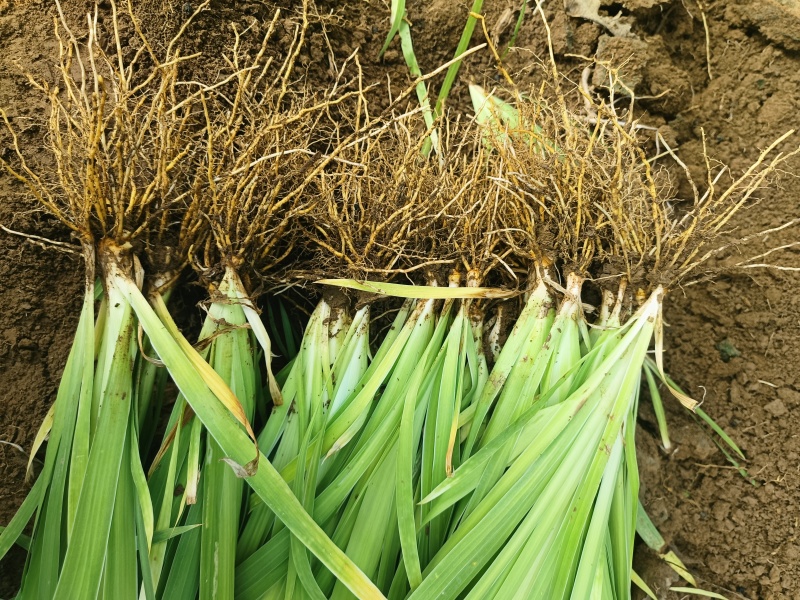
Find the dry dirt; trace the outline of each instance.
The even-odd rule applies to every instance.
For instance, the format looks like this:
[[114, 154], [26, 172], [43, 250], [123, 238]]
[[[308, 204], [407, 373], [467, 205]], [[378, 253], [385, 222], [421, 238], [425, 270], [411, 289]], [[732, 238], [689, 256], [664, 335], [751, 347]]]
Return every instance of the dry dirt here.
[[[734, 599], [800, 598], [800, 371], [800, 299], [798, 274], [771, 269], [719, 275], [714, 282], [671, 291], [668, 304], [667, 361], [671, 375], [694, 395], [705, 398], [704, 407], [738, 442], [746, 453], [750, 482], [733, 469], [710, 439], [675, 402], [667, 402], [675, 451], [668, 456], [660, 450], [652, 411], [643, 405], [639, 443], [643, 502], [669, 543], [697, 575], [699, 584]], [[599, 19], [618, 33], [630, 29], [629, 37], [615, 37], [600, 23], [575, 17], [588, 2], [544, 2], [558, 66], [577, 80], [588, 56], [623, 64], [622, 79], [641, 97], [642, 122], [658, 127], [696, 176], [703, 181], [702, 130], [711, 156], [740, 174], [772, 140], [800, 122], [800, 4], [795, 0], [624, 0], [602, 3]], [[38, 426], [53, 399], [72, 335], [79, 302], [82, 265], [79, 260], [0, 231], [0, 462], [0, 524], [6, 524], [23, 499], [25, 455], [9, 442], [29, 450]], [[28, 123], [44, 109], [21, 71], [52, 82], [54, 54], [51, 31], [55, 9], [48, 1], [0, 2], [0, 107], [6, 110], [29, 148], [42, 145], [41, 131]], [[346, 3], [318, 0], [319, 13], [332, 15], [325, 29], [315, 28], [302, 64], [323, 83], [332, 76], [330, 66], [358, 49], [367, 82], [400, 89], [409, 81], [396, 41], [382, 62], [377, 56], [388, 26], [388, 2], [356, 0]], [[435, 0], [407, 2], [417, 55], [424, 73], [450, 59], [468, 11], [465, 1]], [[190, 35], [190, 44], [213, 59], [232, 22], [244, 26], [271, 17], [275, 3], [215, 2]], [[794, 160], [758, 206], [736, 217], [738, 235], [759, 231], [800, 216], [800, 195], [792, 173], [800, 173], [800, 161]], [[540, 17], [529, 9], [514, 48], [503, 61], [519, 84], [541, 78], [537, 60], [546, 58], [546, 34]], [[20, 201], [20, 187], [0, 174], [0, 225], [67, 241], [64, 230]], [[486, 0], [483, 10], [487, 32], [501, 50], [509, 42], [521, 0]], [[150, 35], [165, 37], [191, 2], [156, 0], [136, 4]], [[467, 107], [466, 82], [475, 80], [488, 86], [501, 80], [489, 53], [482, 52], [468, 58], [450, 103], [456, 110]], [[661, 597], [678, 597], [664, 590], [678, 582], [644, 549], [637, 566]], [[13, 552], [0, 565], [0, 597], [10, 597], [19, 575], [22, 554]], [[785, 230], [741, 251], [752, 254], [797, 240], [797, 230]], [[93, 3], [76, 0], [62, 0], [69, 17], [75, 24]], [[783, 265], [800, 266], [800, 252], [789, 249], [780, 258]], [[733, 265], [741, 256], [733, 251], [720, 258], [720, 265]], [[591, 82], [603, 84], [602, 70], [597, 69]], [[291, 11], [297, 3], [283, 1], [282, 8]], [[479, 26], [473, 42], [485, 41]]]

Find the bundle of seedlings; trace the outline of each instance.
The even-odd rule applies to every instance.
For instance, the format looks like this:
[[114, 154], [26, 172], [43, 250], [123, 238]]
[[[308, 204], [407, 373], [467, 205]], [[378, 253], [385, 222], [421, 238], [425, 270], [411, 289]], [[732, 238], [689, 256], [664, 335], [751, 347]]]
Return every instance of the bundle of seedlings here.
[[[258, 436], [261, 447], [291, 485], [308, 510], [315, 514], [316, 481], [329, 471], [330, 462], [322, 462], [322, 435], [327, 421], [339, 412], [343, 403], [353, 392], [369, 365], [370, 309], [368, 303], [353, 310], [347, 297], [331, 288], [325, 290], [310, 317], [297, 355], [290, 366], [283, 389], [283, 402], [273, 408], [266, 426]], [[295, 565], [304, 558], [292, 545], [290, 537], [266, 506], [256, 503], [248, 516], [239, 541], [238, 558], [242, 563], [237, 579], [237, 596], [247, 595], [256, 586], [260, 586], [259, 597], [273, 586], [290, 595], [295, 588], [300, 568], [305, 576], [308, 565]], [[326, 212], [334, 189], [339, 189], [342, 173], [356, 172], [365, 167], [354, 160], [362, 146], [376, 143], [370, 135], [352, 146], [341, 162], [321, 175], [316, 204], [302, 224], [307, 239], [315, 239], [314, 228], [319, 226], [319, 216]], [[374, 212], [346, 218], [345, 228], [372, 228], [380, 226], [386, 214]], [[315, 585], [307, 579], [298, 586], [297, 593], [313, 593]], [[299, 272], [296, 264], [290, 277], [303, 282], [316, 276]], [[271, 570], [262, 568], [266, 556], [278, 561]], [[363, 256], [372, 257], [371, 248], [359, 248]], [[325, 262], [346, 261], [332, 254]], [[313, 265], [319, 262], [320, 255], [310, 260]], [[307, 256], [304, 267], [310, 268]]]
[[[487, 388], [486, 398], [493, 398], [486, 427], [478, 433], [478, 451], [421, 502], [431, 506], [427, 519], [454, 509], [460, 516], [441, 551], [433, 558], [411, 598], [602, 597], [630, 597], [632, 551], [637, 519], [638, 477], [633, 436], [641, 375], [651, 341], [655, 339], [657, 373], [663, 378], [661, 328], [663, 298], [667, 287], [683, 283], [723, 245], [719, 237], [725, 225], [787, 156], [779, 154], [766, 163], [771, 146], [745, 175], [720, 194], [712, 184], [704, 196], [697, 195], [683, 216], [675, 216], [668, 188], [657, 186], [632, 127], [623, 127], [612, 111], [600, 107], [593, 125], [569, 112], [563, 100], [534, 95], [512, 113], [516, 120], [491, 119], [484, 136], [506, 171], [496, 182], [519, 199], [530, 243], [518, 254], [533, 258], [546, 285], [563, 300], [543, 344], [536, 344], [532, 354], [519, 353], [501, 392]], [[589, 332], [581, 308], [581, 282], [588, 277], [600, 282], [619, 281], [615, 294], [605, 293], [594, 332]], [[515, 351], [512, 332], [497, 361], [489, 381], [503, 364], [503, 353]], [[565, 289], [553, 281], [555, 273], [567, 276]], [[678, 396], [691, 409], [696, 405], [689, 397]]]
[[[452, 452], [458, 414], [487, 377], [482, 352], [481, 319], [469, 300], [508, 294], [499, 290], [479, 287], [484, 259], [477, 247], [490, 257], [496, 242], [485, 243], [484, 231], [494, 206], [485, 196], [490, 184], [471, 156], [472, 145], [452, 154], [452, 159], [441, 164], [419, 160], [419, 146], [402, 126], [355, 146], [347, 157], [351, 165], [329, 175], [320, 208], [309, 216], [310, 235], [320, 250], [312, 273], [299, 274], [306, 280], [321, 275], [350, 277], [319, 282], [356, 290], [356, 316], [339, 352], [344, 361], [359, 360], [358, 369], [347, 371], [361, 377], [338, 379], [348, 363], [331, 360], [332, 403], [318, 403], [314, 409], [325, 416], [318, 432], [308, 440], [313, 462], [289, 464], [283, 474], [293, 480], [305, 468], [305, 489], [315, 518], [382, 591], [403, 590], [405, 575], [398, 565], [402, 535], [415, 538], [413, 490], [419, 480], [419, 467], [411, 454], [420, 446], [422, 422], [430, 414], [429, 429], [437, 439], [425, 452], [433, 466], [424, 469], [439, 480], [459, 456]], [[280, 532], [241, 564], [236, 591], [242, 598], [283, 595], [292, 578], [291, 564], [284, 562], [287, 542]], [[374, 356], [368, 364], [369, 316], [373, 308], [400, 302], [391, 298], [406, 298], [387, 330], [379, 325], [373, 337]], [[347, 597], [347, 591], [323, 570], [316, 569], [317, 584], [324, 597]], [[465, 287], [461, 256], [472, 260], [469, 287]], [[469, 223], [465, 207], [478, 203]], [[464, 386], [459, 379], [462, 374], [470, 380]], [[397, 280], [427, 285], [402, 285]], [[386, 535], [374, 535], [378, 526]], [[310, 326], [305, 339], [314, 333]]]
[[[201, 93], [206, 122], [203, 135], [204, 151], [196, 162], [180, 242], [210, 297], [199, 343], [202, 358], [217, 372], [240, 401], [242, 422], [251, 423], [257, 411], [263, 416], [271, 408], [267, 426], [258, 439], [259, 446], [279, 471], [302, 449], [307, 430], [319, 417], [308, 403], [323, 391], [318, 374], [330, 369], [349, 324], [349, 315], [323, 300], [313, 314], [301, 350], [285, 382], [286, 392], [282, 393], [271, 368], [272, 344], [254, 304], [267, 276], [298, 254], [296, 243], [302, 233], [297, 220], [314, 208], [320, 197], [317, 180], [330, 161], [336, 161], [337, 145], [346, 143], [330, 113], [338, 104], [353, 99], [354, 93], [334, 94], [318, 97], [290, 86], [295, 59], [304, 41], [305, 23], [288, 52], [288, 57], [277, 65], [265, 55], [279, 18], [277, 13], [253, 59], [242, 65], [238, 32], [229, 62], [232, 74]], [[240, 536], [240, 525], [249, 510], [242, 476], [249, 475], [250, 466], [231, 465], [224, 450], [192, 415], [191, 407], [182, 396], [174, 407], [168, 431], [156, 461], [151, 487], [161, 502], [160, 522], [163, 526], [182, 521], [188, 527], [202, 522], [202, 527], [163, 547], [151, 560], [163, 561], [166, 556], [180, 568], [169, 569], [169, 578], [160, 589], [165, 598], [194, 597], [199, 587], [200, 597], [233, 597], [235, 564], [260, 546], [269, 526], [285, 527], [263, 503], [254, 507]], [[262, 394], [259, 352], [266, 364], [266, 394]], [[293, 537], [293, 551], [308, 561], [306, 548]], [[161, 302], [156, 307], [165, 322], [170, 319]], [[178, 483], [184, 491], [178, 500], [171, 493]], [[332, 352], [319, 351], [322, 341]], [[363, 318], [359, 314], [354, 331]]]
[[[391, 597], [401, 597], [421, 583], [422, 572], [445, 542], [458, 515], [451, 511], [428, 518], [428, 506], [418, 506], [419, 500], [445, 481], [471, 453], [472, 447], [467, 438], [489, 379], [488, 359], [485, 350], [485, 313], [492, 300], [506, 298], [514, 294], [495, 287], [518, 284], [518, 277], [505, 261], [514, 249], [504, 224], [515, 211], [514, 200], [492, 183], [492, 177], [500, 174], [489, 170], [497, 166], [486, 161], [485, 150], [473, 124], [446, 128], [442, 146], [443, 166], [438, 167], [437, 219], [434, 224], [438, 235], [451, 246], [452, 264], [448, 266], [448, 282], [454, 293], [454, 300], [443, 304], [438, 320], [442, 341], [432, 350], [424, 369], [420, 369], [404, 397], [398, 442], [395, 493], [397, 523], [402, 559], [389, 591]], [[487, 283], [493, 285], [482, 295], [469, 294]]]
[[[322, 211], [312, 213], [315, 236], [327, 259], [316, 268], [324, 274], [343, 262], [355, 279], [334, 282], [363, 292], [400, 295], [416, 299], [402, 308], [385, 338], [377, 340], [375, 360], [359, 367], [363, 375], [307, 439], [312, 455], [304, 466], [298, 451], [282, 473], [293, 482], [300, 472], [317, 474], [301, 488], [317, 521], [389, 598], [424, 593], [448, 566], [458, 573], [431, 593], [457, 596], [469, 587], [478, 598], [485, 592], [475, 577], [491, 564], [507, 565], [516, 540], [508, 541], [543, 490], [528, 489], [507, 520], [492, 509], [521, 475], [507, 471], [529, 444], [528, 464], [558, 439], [562, 447], [551, 449], [547, 472], [537, 475], [539, 488], [552, 479], [551, 496], [563, 486], [577, 494], [588, 464], [573, 474], [563, 461], [581, 428], [559, 435], [585, 401], [569, 397], [591, 374], [584, 357], [593, 343], [582, 314], [581, 286], [603, 245], [594, 200], [610, 192], [604, 179], [576, 185], [582, 161], [592, 167], [615, 160], [615, 151], [585, 160], [585, 146], [593, 131], [559, 140], [559, 150], [539, 132], [519, 132], [530, 146], [497, 150], [499, 140], [486, 143], [486, 131], [468, 126], [462, 142], [439, 162], [420, 161], [414, 144], [375, 139], [351, 162], [363, 165], [364, 173], [348, 168], [332, 184]], [[273, 532], [268, 542], [244, 560], [237, 574], [237, 594], [242, 597], [285, 596], [287, 589], [322, 597], [344, 596], [324, 569], [316, 568], [316, 579], [309, 588], [294, 587], [289, 536]], [[509, 283], [528, 290], [517, 323], [502, 345], [496, 329], [486, 336], [499, 349], [490, 375], [483, 351], [483, 309], [476, 299], [506, 295], [477, 287], [484, 281]], [[559, 200], [537, 204], [509, 177], [521, 166], [529, 176], [533, 172], [510, 152], [538, 149], [537, 172], [562, 183]], [[453, 548], [465, 539], [479, 545], [480, 561]], [[476, 536], [469, 533], [489, 515], [504, 520]], [[327, 344], [318, 345], [323, 364], [334, 364]], [[406, 286], [390, 282], [399, 275], [426, 285]], [[305, 352], [317, 326], [313, 317], [300, 354]], [[612, 409], [595, 405], [593, 427], [603, 431], [597, 416]], [[549, 519], [558, 524], [560, 503], [551, 501]], [[570, 274], [567, 290], [554, 279], [566, 269]], [[314, 411], [325, 413], [324, 394], [317, 393]], [[588, 234], [574, 224], [582, 219]], [[333, 374], [327, 387], [339, 385]], [[563, 298], [556, 314], [556, 298]]]
[[[197, 116], [188, 98], [187, 111], [172, 111], [179, 87], [178, 68], [185, 59], [175, 49], [178, 37], [171, 42], [162, 57], [155, 55], [129, 14], [140, 47], [130, 57], [120, 44], [120, 24], [115, 5], [110, 36], [115, 42], [107, 53], [98, 44], [98, 14], [88, 15], [88, 40], [80, 44], [58, 8], [61, 19], [55, 23], [59, 45], [58, 80], [55, 86], [31, 82], [47, 99], [49, 106], [47, 158], [55, 166], [39, 165], [21, 149], [8, 117], [2, 113], [16, 155], [1, 166], [21, 183], [30, 196], [71, 231], [81, 245], [85, 266], [84, 299], [75, 338], [51, 413], [37, 439], [41, 441], [49, 434], [44, 468], [12, 523], [3, 533], [2, 555], [35, 513], [32, 542], [19, 597], [128, 597], [137, 591], [137, 555], [144, 561], [153, 536], [153, 511], [140, 458], [139, 434], [154, 430], [150, 401], [155, 372], [141, 356], [142, 338], [124, 288], [140, 289], [145, 279], [163, 283], [175, 267], [164, 247], [175, 234], [176, 213], [188, 190], [181, 184], [193, 155]], [[103, 282], [94, 283], [98, 267]], [[95, 297], [103, 299], [96, 313]]]
[[[54, 407], [44, 468], [23, 506], [0, 536], [0, 556], [14, 543], [35, 513], [37, 518], [21, 594], [49, 597], [152, 597], [167, 584], [163, 566], [197, 574], [183, 558], [177, 541], [170, 557], [163, 542], [194, 529], [191, 522], [181, 528], [184, 497], [172, 500], [179, 465], [185, 487], [197, 489], [197, 471], [202, 441], [212, 484], [202, 495], [208, 548], [197, 555], [207, 567], [203, 595], [232, 595], [231, 564], [219, 559], [218, 546], [226, 542], [234, 554], [242, 485], [225, 481], [217, 459], [243, 477], [303, 548], [311, 551], [359, 597], [379, 597], [375, 587], [313, 521], [276, 470], [259, 452], [249, 420], [257, 387], [255, 338], [270, 360], [269, 342], [242, 279], [251, 272], [240, 263], [248, 259], [263, 267], [281, 260], [289, 250], [288, 223], [303, 209], [301, 189], [324, 164], [307, 144], [329, 132], [323, 125], [316, 137], [308, 132], [325, 120], [331, 98], [316, 102], [288, 92], [296, 47], [279, 69], [280, 77], [269, 81], [271, 60], [260, 51], [254, 61], [242, 67], [234, 50], [230, 78], [209, 86], [180, 81], [178, 73], [183, 62], [174, 39], [160, 58], [141, 33], [130, 6], [120, 18], [112, 2], [112, 55], [98, 47], [98, 15], [90, 16], [88, 42], [81, 45], [62, 19], [57, 32], [61, 41], [60, 88], [38, 87], [50, 99], [49, 148], [57, 168], [52, 176], [30, 165], [5, 114], [16, 157], [2, 164], [46, 210], [77, 234], [86, 260], [86, 293], [77, 333]], [[146, 408], [147, 380], [154, 380], [144, 365], [164, 366], [182, 394], [174, 412], [174, 437], [186, 426], [187, 460], [179, 464], [177, 451], [171, 455], [163, 480], [147, 482], [141, 461], [139, 416], [153, 414]], [[167, 310], [163, 294], [180, 271], [181, 253], [168, 248], [185, 249], [185, 256], [215, 287], [202, 349], [210, 363], [182, 336]], [[120, 20], [131, 21], [140, 41], [132, 57], [120, 46]], [[103, 278], [100, 309], [95, 325], [95, 271], [98, 265]], [[280, 392], [268, 369], [272, 402], [280, 404]]]
[[[391, 448], [400, 417], [398, 400], [433, 335], [437, 296], [415, 298], [416, 288], [406, 286], [406, 299], [389, 328], [377, 337], [374, 354], [370, 349], [372, 306], [386, 294], [403, 287], [389, 281], [399, 273], [435, 279], [433, 270], [448, 259], [425, 261], [417, 259], [436, 244], [441, 245], [433, 226], [439, 190], [437, 167], [418, 161], [419, 148], [398, 123], [350, 145], [335, 168], [322, 174], [319, 203], [303, 222], [317, 252], [305, 271], [292, 274], [303, 281], [318, 279], [320, 275], [356, 277], [338, 283], [360, 289], [350, 318], [352, 301], [335, 287], [326, 287], [306, 329], [305, 335], [284, 387], [284, 405], [275, 409], [259, 439], [264, 448], [275, 449], [272, 459], [318, 521], [366, 573], [375, 577], [380, 561], [383, 579], [392, 578], [397, 555], [382, 560], [380, 548], [388, 540], [374, 536], [376, 522], [389, 523], [392, 491], [376, 473], [393, 472], [395, 454]], [[237, 596], [260, 597], [266, 593], [283, 597], [286, 593], [341, 596], [342, 591], [328, 572], [317, 569], [316, 582], [302, 580], [295, 590], [295, 551], [282, 528], [273, 526], [271, 514], [264, 506], [256, 506], [247, 520], [240, 543], [240, 558], [244, 559], [237, 574]], [[358, 283], [368, 277], [376, 282]]]
[[[437, 122], [437, 156], [423, 160], [426, 138], [396, 120], [372, 120], [361, 95], [332, 90], [318, 97], [295, 86], [295, 66], [308, 26], [309, 3], [304, 2], [291, 47], [274, 55], [269, 48], [280, 14], [248, 59], [236, 30], [226, 73], [214, 82], [182, 81], [177, 37], [160, 57], [141, 33], [130, 7], [122, 18], [112, 2], [112, 51], [98, 47], [98, 17], [90, 17], [88, 43], [80, 44], [61, 18], [59, 89], [37, 86], [50, 99], [49, 149], [57, 169], [50, 176], [21, 149], [9, 119], [3, 114], [15, 152], [2, 164], [46, 210], [76, 234], [85, 257], [86, 285], [78, 329], [51, 415], [36, 440], [49, 436], [43, 470], [19, 512], [0, 536], [0, 558], [36, 515], [21, 597], [208, 598], [629, 598], [639, 503], [634, 431], [643, 370], [663, 380], [662, 313], [665, 294], [677, 285], [692, 285], [714, 273], [706, 264], [730, 244], [729, 222], [789, 155], [770, 155], [786, 136], [772, 144], [746, 173], [721, 191], [720, 172], [683, 204], [649, 164], [633, 123], [623, 124], [611, 107], [595, 105], [590, 119], [570, 111], [559, 85], [530, 93], [514, 107], [484, 95], [474, 124]], [[295, 356], [280, 373], [272, 373], [272, 347], [255, 302], [265, 288], [288, 282], [319, 283], [320, 295]], [[187, 264], [208, 293], [205, 322], [194, 347], [176, 326], [165, 301]], [[148, 480], [142, 464], [157, 429], [167, 373], [179, 390]], [[132, 55], [120, 43], [120, 18], [130, 21], [140, 41]], [[688, 409], [697, 409], [694, 400], [675, 392]], [[266, 419], [257, 436], [251, 424]]]
[[[342, 437], [332, 426], [325, 434], [334, 445], [328, 453], [343, 463], [347, 477], [359, 476], [332, 539], [346, 545], [347, 553], [375, 580], [380, 589], [390, 596], [403, 596], [408, 588], [407, 578], [420, 578], [419, 558], [425, 561], [444, 541], [447, 523], [444, 518], [418, 536], [414, 511], [421, 489], [432, 489], [449, 475], [461, 461], [460, 442], [457, 438], [460, 414], [469, 407], [483, 387], [488, 373], [483, 352], [483, 319], [481, 301], [509, 295], [507, 291], [481, 287], [498, 261], [503, 239], [493, 223], [506, 208], [492, 191], [483, 163], [475, 157], [475, 128], [454, 128], [442, 139], [440, 161], [421, 161], [412, 154], [400, 167], [389, 165], [403, 195], [416, 207], [402, 221], [403, 227], [414, 233], [402, 255], [396, 252], [394, 259], [405, 263], [396, 273], [426, 286], [390, 286], [369, 283], [390, 293], [414, 296], [416, 305], [400, 334], [412, 323], [414, 327], [373, 407], [364, 413], [362, 428]], [[378, 538], [371, 532], [376, 520], [386, 524], [386, 535]], [[334, 589], [333, 597], [344, 597], [341, 589]], [[384, 277], [393, 275], [391, 270], [384, 270]], [[330, 486], [345, 479], [340, 475]], [[413, 145], [408, 152], [420, 152]]]

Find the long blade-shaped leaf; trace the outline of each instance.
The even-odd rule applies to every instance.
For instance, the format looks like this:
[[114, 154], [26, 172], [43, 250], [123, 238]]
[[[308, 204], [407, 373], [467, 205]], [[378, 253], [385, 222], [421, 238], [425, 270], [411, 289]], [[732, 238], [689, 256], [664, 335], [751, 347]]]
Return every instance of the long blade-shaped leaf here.
[[[131, 309], [122, 292], [115, 285], [114, 266], [110, 266], [106, 282], [106, 292], [108, 296], [108, 318], [105, 327], [105, 338], [113, 351], [110, 362], [105, 364], [108, 370], [103, 375], [104, 384], [101, 393], [102, 403], [78, 504], [70, 542], [54, 597], [58, 599], [93, 598], [99, 591], [112, 522], [119, 475], [123, 468], [128, 469], [128, 464], [123, 464], [123, 455], [126, 442], [131, 401], [133, 362], [130, 349], [135, 342], [135, 322]], [[133, 519], [127, 527], [134, 527]]]

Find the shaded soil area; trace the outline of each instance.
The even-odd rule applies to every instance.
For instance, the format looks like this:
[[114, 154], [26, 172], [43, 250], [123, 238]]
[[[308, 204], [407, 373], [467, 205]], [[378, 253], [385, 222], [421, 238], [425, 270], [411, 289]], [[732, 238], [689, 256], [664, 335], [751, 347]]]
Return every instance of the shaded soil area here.
[[[668, 299], [666, 349], [668, 372], [693, 395], [705, 399], [704, 408], [744, 449], [749, 480], [740, 474], [678, 403], [666, 399], [674, 449], [669, 455], [661, 450], [652, 411], [644, 401], [638, 435], [643, 502], [668, 542], [697, 576], [699, 585], [733, 598], [800, 598], [800, 355], [800, 299], [797, 273], [770, 268], [722, 271], [712, 282], [671, 291]], [[603, 1], [600, 12], [589, 20], [591, 1], [546, 2], [544, 11], [558, 67], [577, 83], [593, 58], [618, 67], [624, 85], [635, 91], [643, 124], [658, 129], [700, 183], [705, 181], [704, 141], [710, 156], [740, 175], [772, 141], [800, 122], [800, 7], [795, 0], [635, 0]], [[0, 524], [6, 524], [24, 498], [27, 455], [39, 425], [54, 398], [76, 322], [83, 269], [79, 258], [0, 230], [0, 434]], [[388, 104], [387, 88], [396, 94], [411, 82], [396, 40], [382, 61], [377, 57], [388, 27], [388, 1], [317, 2], [324, 25], [314, 25], [299, 64], [326, 86], [341, 63], [356, 50], [377, 107]], [[42, 147], [42, 130], [35, 124], [45, 107], [23, 73], [54, 82], [53, 6], [48, 1], [0, 2], [0, 101], [27, 148]], [[415, 49], [424, 73], [451, 59], [468, 12], [466, 1], [407, 1]], [[276, 2], [214, 2], [186, 38], [193, 51], [204, 51], [211, 69], [231, 35], [230, 25], [259, 27], [272, 17]], [[800, 216], [800, 195], [794, 173], [800, 173], [800, 160], [794, 160], [764, 194], [761, 203], [735, 217], [736, 237], [761, 231]], [[502, 62], [518, 84], [540, 81], [548, 47], [541, 15], [529, 6], [514, 45]], [[68, 242], [69, 234], [22, 199], [21, 186], [0, 174], [0, 226]], [[487, 35], [501, 55], [512, 39], [521, 1], [486, 0], [472, 43], [483, 43]], [[468, 111], [467, 82], [475, 81], [490, 88], [503, 82], [491, 53], [485, 50], [467, 58], [448, 104], [454, 110]], [[166, 39], [191, 3], [153, 0], [136, 4], [145, 28], [154, 39]], [[797, 240], [797, 229], [789, 228], [717, 256], [716, 267], [730, 268], [742, 259]], [[667, 589], [679, 581], [643, 548], [637, 568], [662, 598], [678, 597]], [[0, 599], [12, 595], [22, 567], [22, 552], [12, 552], [0, 565]], [[94, 3], [72, 0], [63, 2], [67, 17], [77, 26]], [[800, 248], [791, 248], [764, 260], [800, 268]], [[599, 65], [586, 78], [588, 86], [604, 86], [606, 72]], [[280, 7], [290, 15], [298, 3], [283, 1]], [[779, 148], [787, 150], [798, 141], [787, 140]], [[0, 153], [10, 152], [3, 136]]]

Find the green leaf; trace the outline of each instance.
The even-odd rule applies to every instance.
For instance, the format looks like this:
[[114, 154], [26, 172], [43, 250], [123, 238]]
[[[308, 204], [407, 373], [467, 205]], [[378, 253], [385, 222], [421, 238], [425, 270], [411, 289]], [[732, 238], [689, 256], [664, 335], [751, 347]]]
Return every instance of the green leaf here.
[[[203, 488], [203, 527], [201, 532], [200, 573], [199, 598], [205, 600], [233, 598], [237, 540], [241, 518], [240, 511], [243, 504], [244, 483], [226, 464], [227, 455], [214, 439], [207, 439], [201, 484]], [[248, 422], [252, 420], [255, 407], [255, 375], [254, 350], [250, 345], [250, 336], [245, 326], [248, 322], [240, 296], [238, 279], [229, 268], [217, 290], [229, 300], [211, 303], [207, 319], [214, 323], [208, 362], [239, 401], [245, 418]]]
[[631, 571], [631, 581], [649, 597], [653, 600], [658, 600], [657, 598], [651, 589], [644, 581], [635, 571]]
[[500, 126], [515, 129], [519, 126], [519, 114], [516, 108], [493, 95], [487, 95], [482, 87], [472, 83], [469, 87], [470, 95], [477, 122], [483, 125], [490, 125], [499, 132]]
[[636, 531], [648, 547], [658, 553], [663, 552], [666, 542], [650, 518], [640, 501], [637, 512]]
[[135, 507], [136, 541], [141, 577], [142, 594], [145, 600], [155, 600], [155, 588], [152, 570], [150, 564], [148, 543], [151, 538], [151, 533], [147, 532], [146, 528], [142, 515], [141, 506], [137, 503]]
[[201, 532], [199, 528], [202, 523], [202, 506], [203, 498], [202, 493], [198, 496], [197, 503], [189, 507], [184, 526], [193, 528], [184, 532], [177, 540], [177, 547], [171, 561], [165, 563], [166, 568], [161, 578], [160, 588], [164, 587], [160, 597], [166, 600], [196, 600], [198, 592], [200, 576], [199, 569]]
[[391, 26], [386, 39], [379, 53], [379, 58], [383, 56], [392, 41], [399, 30], [405, 14], [405, 0], [391, 0]]
[[[0, 559], [4, 557], [12, 546], [16, 543], [18, 543], [26, 537], [22, 533], [32, 517], [37, 508], [41, 502], [44, 495], [46, 482], [40, 477], [34, 484], [20, 507], [12, 518], [8, 525], [4, 527], [0, 531]], [[30, 547], [30, 541], [27, 549]]]
[[745, 459], [745, 455], [738, 446], [718, 424], [704, 411], [698, 407], [694, 412], [721, 438], [741, 459]]
[[[480, 12], [482, 8], [483, 0], [473, 0], [469, 15], [466, 22], [457, 46], [454, 56], [458, 57], [466, 52], [471, 40], [475, 27], [480, 16]], [[444, 107], [461, 65], [462, 60], [456, 60], [448, 69], [439, 92], [433, 115], [437, 118], [443, 114]]]
[[426, 128], [430, 131], [430, 136], [425, 139], [421, 151], [422, 157], [429, 157], [431, 150], [441, 153], [437, 131], [434, 126], [435, 116], [431, 106], [430, 98], [425, 81], [421, 79], [422, 75], [414, 50], [409, 23], [404, 19], [399, 22], [398, 30], [403, 56], [412, 77], [418, 80], [415, 89], [422, 113]]
[[153, 539], [153, 544], [162, 543], [201, 527], [201, 523], [173, 527], [168, 529], [154, 531]]
[[648, 387], [662, 442], [665, 451], [670, 452], [672, 445], [669, 435], [668, 426], [662, 399], [651, 366], [650, 368], [646, 362], [644, 371], [646, 376]]
[[593, 586], [607, 530], [616, 481], [623, 457], [622, 435], [619, 435], [615, 444], [610, 457], [606, 464], [601, 484], [596, 497], [588, 529], [584, 537], [581, 552], [581, 556], [571, 593], [578, 597], [588, 597]]
[[125, 443], [114, 502], [114, 508], [108, 542], [104, 555], [105, 562], [102, 583], [104, 597], [135, 600], [137, 595], [138, 578], [137, 565], [137, 537], [142, 537], [142, 545], [144, 549], [143, 562], [147, 560], [147, 541], [143, 523], [140, 531], [136, 525], [136, 494], [130, 467], [131, 461], [131, 438], [129, 433], [125, 437]]
[[[396, 446], [387, 454], [375, 471], [365, 490], [346, 549], [347, 555], [369, 576], [374, 579], [381, 559], [381, 551], [384, 546], [385, 537], [390, 535], [389, 530], [394, 528], [390, 518], [394, 515], [394, 504], [395, 488], [393, 484], [397, 459]], [[330, 600], [343, 600], [349, 596], [345, 591], [341, 583], [337, 583]], [[375, 532], [382, 532], [378, 536]]]
[[39, 450], [48, 437], [50, 435], [55, 415], [56, 403], [54, 402], [48, 410], [35, 436], [30, 452], [26, 470], [26, 479], [30, 478], [32, 474], [32, 470], [33, 462]]
[[696, 585], [696, 581], [684, 564], [674, 552], [666, 549], [666, 542], [656, 527], [652, 522], [640, 501], [637, 513], [636, 531], [648, 547], [655, 551], [661, 559], [665, 561], [670, 567], [684, 579], [693, 585]]
[[[55, 599], [89, 598], [98, 595], [111, 531], [119, 476], [123, 469], [127, 470], [128, 464], [124, 460], [131, 402], [133, 362], [131, 350], [135, 342], [135, 320], [128, 304], [114, 282], [113, 276], [108, 276], [106, 283], [108, 315], [104, 330], [109, 360], [97, 364], [104, 366], [104, 371], [95, 381], [101, 381], [101, 405], [72, 531], [58, 584], [54, 595]], [[133, 522], [132, 518], [127, 527], [132, 530]]]

